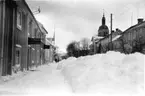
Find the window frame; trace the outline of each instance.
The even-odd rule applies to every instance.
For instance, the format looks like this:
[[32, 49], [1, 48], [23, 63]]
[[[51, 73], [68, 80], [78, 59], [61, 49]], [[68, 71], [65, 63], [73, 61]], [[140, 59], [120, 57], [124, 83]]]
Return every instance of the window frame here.
[[[16, 44], [15, 53], [15, 65], [21, 65], [21, 48], [22, 46], [18, 44]], [[17, 60], [17, 51], [19, 51], [18, 59], [18, 63], [16, 60]]]
[[[17, 28], [20, 30], [22, 30], [22, 11], [18, 10], [17, 13]], [[19, 20], [19, 21], [18, 22], [18, 20]]]

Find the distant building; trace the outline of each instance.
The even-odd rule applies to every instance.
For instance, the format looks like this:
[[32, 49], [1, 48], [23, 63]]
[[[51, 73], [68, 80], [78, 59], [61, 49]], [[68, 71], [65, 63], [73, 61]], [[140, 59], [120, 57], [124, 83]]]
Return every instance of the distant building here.
[[105, 25], [106, 21], [104, 14], [103, 13], [102, 21], [102, 25], [99, 27], [98, 32], [98, 36], [105, 37], [109, 35], [109, 30], [106, 24]]
[[[37, 21], [41, 31], [41, 37], [40, 38], [41, 38], [41, 42], [42, 42], [41, 46], [43, 46], [43, 48], [42, 47], [40, 51], [41, 51], [41, 53], [40, 56], [37, 56], [38, 59], [37, 60], [40, 58], [41, 61], [40, 64], [45, 64], [46, 63], [46, 60], [45, 60], [45, 55], [47, 55], [47, 53], [44, 52], [51, 47], [47, 44], [49, 48], [46, 48], [46, 45], [45, 44], [46, 44], [46, 34], [48, 34], [48, 33], [44, 27], [41, 23]], [[39, 45], [37, 45], [38, 47]], [[44, 48], [45, 45], [45, 48]], [[46, 49], [44, 50], [44, 49]]]
[[[112, 34], [110, 34], [104, 38], [100, 39], [97, 43], [96, 41], [96, 47], [97, 53], [98, 51], [102, 53], [106, 52], [110, 50], [112, 50], [113, 45], [112, 47], [111, 42], [112, 41], [113, 42], [114, 41], [120, 37], [122, 33], [122, 31], [121, 30], [117, 28], [116, 31], [113, 31]], [[112, 40], [111, 41], [111, 39], [112, 39]]]
[[114, 50], [115, 50], [125, 53], [129, 53], [138, 52], [145, 53], [145, 21], [143, 21], [143, 18], [139, 18], [138, 21], [138, 23], [133, 26], [132, 26], [123, 32], [119, 38], [113, 41]]
[[108, 36], [109, 34], [109, 30], [106, 24], [106, 20], [104, 14], [103, 15], [102, 20], [102, 24], [99, 28], [98, 31], [98, 35], [94, 35], [91, 40], [92, 42], [91, 46], [90, 47], [91, 54], [93, 54], [97, 52], [96, 48], [97, 46], [96, 47], [97, 42], [98, 42], [102, 39]]
[[111, 50], [116, 51], [117, 51], [128, 54], [131, 53], [138, 52], [145, 53], [145, 20], [144, 22], [142, 18], [139, 18], [138, 21], [138, 23], [133, 26], [129, 27], [128, 29], [123, 32], [121, 30], [117, 29], [115, 30], [117, 31], [113, 31], [112, 34], [110, 34], [107, 36], [103, 38], [98, 40], [99, 39], [95, 39], [98, 41], [93, 45], [95, 45], [94, 49], [94, 51], [95, 49], [94, 54], [97, 53], [104, 53], [110, 50], [111, 47]]
[[45, 56], [46, 62], [51, 63], [54, 61], [54, 55], [56, 46], [54, 44], [54, 38], [46, 38], [46, 44], [51, 45], [50, 48], [45, 50], [46, 55]]
[[98, 41], [99, 43], [100, 39], [105, 38], [97, 35], [94, 35], [91, 40], [92, 42], [91, 47], [90, 45], [90, 49], [91, 53], [89, 54], [93, 54], [96, 53], [97, 49], [96, 51], [96, 45]]

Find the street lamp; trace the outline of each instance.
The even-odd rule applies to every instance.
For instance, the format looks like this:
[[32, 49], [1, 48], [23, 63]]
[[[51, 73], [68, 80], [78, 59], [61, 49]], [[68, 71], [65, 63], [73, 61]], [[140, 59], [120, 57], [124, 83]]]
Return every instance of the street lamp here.
[[35, 15], [40, 13], [41, 12], [40, 5], [39, 8], [37, 10], [33, 11], [34, 16]]

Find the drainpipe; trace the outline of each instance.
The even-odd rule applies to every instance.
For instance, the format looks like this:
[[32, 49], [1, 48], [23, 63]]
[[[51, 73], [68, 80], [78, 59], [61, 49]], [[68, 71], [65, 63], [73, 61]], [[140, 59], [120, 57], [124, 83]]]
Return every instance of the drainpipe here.
[[94, 54], [96, 54], [96, 44], [94, 38], [93, 39], [93, 44], [94, 50]]
[[12, 12], [13, 16], [13, 22], [12, 20], [13, 25], [12, 28], [13, 26], [12, 33], [12, 56], [11, 60], [12, 58], [11, 69], [11, 75], [12, 73], [12, 67], [15, 63], [15, 59], [14, 61], [15, 57], [15, 42], [14, 44], [15, 35], [14, 37], [15, 33], [14, 35], [15, 30], [16, 18], [15, 20], [16, 16], [15, 12], [16, 14], [16, 10], [17, 9], [13, 8], [13, 14]]
[[2, 76], [2, 72], [3, 62], [3, 51], [4, 47], [3, 49], [4, 45], [3, 47], [4, 43], [4, 25], [5, 17], [4, 19], [5, 15], [4, 17], [5, 11], [5, 7], [4, 3], [5, 5], [4, 1], [1, 1], [1, 12], [2, 10], [1, 14], [1, 18], [0, 16], [1, 20], [1, 26], [0, 24], [1, 28], [0, 30], [2, 34], [1, 37], [2, 35], [1, 42], [1, 48], [0, 52], [1, 50], [0, 59], [1, 59], [0, 62], [0, 78]]

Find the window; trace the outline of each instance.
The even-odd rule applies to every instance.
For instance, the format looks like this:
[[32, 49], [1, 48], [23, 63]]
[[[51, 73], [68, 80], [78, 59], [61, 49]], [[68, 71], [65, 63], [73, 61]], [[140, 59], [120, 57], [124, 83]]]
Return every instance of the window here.
[[28, 31], [29, 29], [28, 33], [28, 37], [32, 36], [31, 35], [32, 25], [32, 21], [30, 19], [28, 26]]
[[21, 48], [22, 46], [18, 44], [16, 44], [15, 59], [15, 63], [16, 65], [20, 65], [21, 61]]
[[22, 12], [18, 11], [17, 14], [17, 26], [20, 30], [22, 27]]
[[37, 33], [38, 29], [36, 27], [34, 33], [35, 38], [39, 37], [37, 35]]
[[20, 62], [20, 58], [19, 60], [20, 56], [20, 51], [18, 50], [16, 50], [16, 64], [19, 64]]
[[16, 51], [15, 55], [16, 53], [15, 57], [16, 55], [15, 60], [15, 64], [17, 65], [21, 64], [20, 63], [21, 58], [20, 60], [21, 55], [20, 48], [18, 47], [17, 46]]

